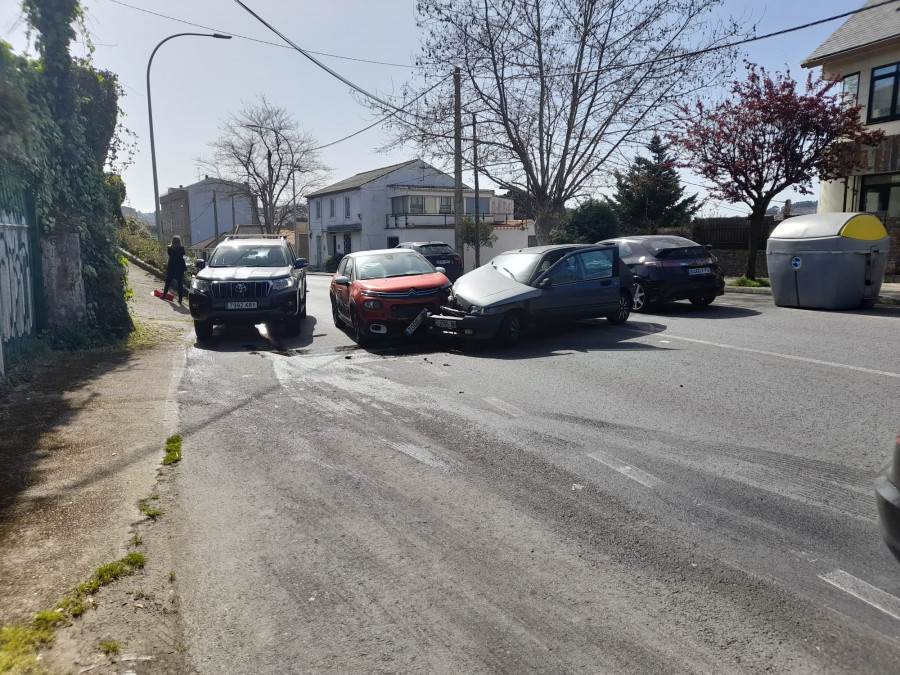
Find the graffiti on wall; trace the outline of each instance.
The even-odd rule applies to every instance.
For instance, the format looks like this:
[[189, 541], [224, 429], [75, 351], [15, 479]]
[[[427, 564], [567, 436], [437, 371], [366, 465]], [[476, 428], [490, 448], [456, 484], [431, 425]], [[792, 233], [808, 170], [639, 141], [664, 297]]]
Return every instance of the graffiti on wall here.
[[16, 218], [8, 213], [0, 212], [0, 338], [5, 342], [32, 334], [34, 323], [34, 304], [28, 236], [28, 229], [23, 220], [16, 223]]

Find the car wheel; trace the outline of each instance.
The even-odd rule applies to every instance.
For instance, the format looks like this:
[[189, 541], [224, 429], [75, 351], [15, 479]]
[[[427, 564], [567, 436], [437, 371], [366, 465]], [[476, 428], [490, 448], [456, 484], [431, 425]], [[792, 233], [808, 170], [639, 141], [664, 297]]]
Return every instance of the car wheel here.
[[302, 320], [301, 321], [307, 317], [307, 308], [306, 293], [304, 292], [303, 296], [300, 301], [300, 307], [298, 315], [298, 320]]
[[497, 335], [498, 341], [503, 345], [509, 347], [515, 346], [521, 339], [526, 327], [524, 313], [518, 310], [514, 310], [507, 313], [500, 325]]
[[194, 320], [194, 329], [198, 341], [207, 341], [212, 338], [213, 326], [212, 322], [209, 320]]
[[287, 318], [285, 325], [285, 335], [292, 337], [298, 335], [301, 331], [304, 316], [299, 312], [296, 316]]
[[690, 302], [694, 305], [699, 306], [706, 306], [710, 304], [715, 300], [715, 296], [704, 296], [697, 298], [690, 298]]
[[648, 299], [647, 288], [645, 284], [642, 280], [636, 278], [634, 282], [633, 293], [632, 310], [636, 312], [642, 312], [647, 310], [650, 303]]
[[608, 322], [614, 325], [619, 325], [625, 323], [629, 317], [632, 302], [625, 291], [620, 293], [618, 311], [612, 314], [607, 315], [606, 318]]
[[332, 296], [331, 300], [333, 321], [335, 326], [339, 328], [344, 328], [345, 323], [339, 314], [336, 300]]
[[363, 331], [360, 325], [355, 308], [356, 307], [351, 305], [350, 310], [350, 314], [352, 322], [352, 332], [354, 341], [361, 347], [364, 346], [370, 342], [369, 338]]

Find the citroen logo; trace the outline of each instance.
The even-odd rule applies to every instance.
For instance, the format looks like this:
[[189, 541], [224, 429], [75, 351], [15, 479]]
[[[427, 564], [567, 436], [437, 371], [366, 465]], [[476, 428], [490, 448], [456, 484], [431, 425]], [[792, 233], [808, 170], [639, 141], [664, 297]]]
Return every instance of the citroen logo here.
[[407, 294], [409, 297], [416, 295], [416, 289], [414, 288], [410, 288]]
[[235, 290], [237, 293], [242, 295], [246, 293], [247, 289], [246, 285], [242, 283], [240, 283], [235, 286]]

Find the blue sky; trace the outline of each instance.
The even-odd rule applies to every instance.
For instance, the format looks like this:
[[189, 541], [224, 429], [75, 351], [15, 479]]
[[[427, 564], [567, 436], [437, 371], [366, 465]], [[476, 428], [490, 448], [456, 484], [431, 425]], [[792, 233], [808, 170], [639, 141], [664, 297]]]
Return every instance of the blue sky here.
[[[347, 87], [292, 49], [236, 37], [232, 41], [184, 36], [167, 42], [154, 57], [151, 76], [154, 131], [160, 188], [189, 184], [200, 178], [194, 159], [208, 155], [207, 144], [216, 138], [221, 121], [261, 94], [292, 112], [304, 128], [324, 144], [356, 132], [374, 121], [370, 111], [357, 103]], [[231, 0], [83, 0], [97, 67], [116, 72], [127, 96], [122, 101], [125, 125], [138, 135], [134, 163], [124, 171], [129, 205], [146, 212], [154, 209], [145, 78], [149, 56], [157, 42], [174, 33], [206, 30], [134, 9], [129, 5], [233, 34], [273, 43], [281, 41]], [[414, 18], [415, 0], [326, 0], [322, 1], [244, 0], [247, 4], [304, 49], [350, 58], [316, 55], [327, 65], [363, 87], [384, 94], [396, 93], [405, 81], [418, 48], [418, 32]], [[804, 24], [860, 8], [864, 0], [726, 0], [720, 13], [756, 25], [758, 35]], [[788, 68], [799, 82], [807, 75], [799, 64], [842, 23], [837, 21], [747, 45], [747, 58], [773, 71]], [[323, 159], [333, 170], [334, 180], [414, 157], [414, 150], [401, 147], [386, 155], [373, 150], [385, 140], [378, 127], [323, 151]], [[26, 48], [25, 27], [19, 19], [18, 2], [6, 1], [0, 7], [0, 34], [21, 54]], [[710, 203], [703, 214], [733, 215], [747, 211], [739, 206]], [[684, 180], [699, 185], [703, 181], [685, 173]], [[702, 191], [697, 185], [686, 185], [689, 191]], [[785, 193], [796, 201], [809, 198]]]

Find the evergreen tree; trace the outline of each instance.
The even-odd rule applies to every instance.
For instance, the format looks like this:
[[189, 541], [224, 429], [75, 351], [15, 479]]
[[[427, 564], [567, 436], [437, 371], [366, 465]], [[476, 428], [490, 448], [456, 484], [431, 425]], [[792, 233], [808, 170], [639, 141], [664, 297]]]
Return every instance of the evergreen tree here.
[[685, 197], [674, 159], [668, 155], [668, 147], [657, 134], [646, 147], [650, 154], [650, 158], [636, 157], [624, 175], [618, 171], [614, 172], [616, 183], [616, 193], [609, 202], [618, 214], [624, 232], [636, 234], [652, 234], [664, 227], [679, 227], [688, 225], [691, 219], [701, 206], [697, 201], [697, 194]]
[[619, 233], [619, 222], [616, 212], [609, 203], [592, 199], [588, 199], [569, 212], [568, 217], [564, 225], [551, 233], [551, 243], [585, 243], [592, 244], [604, 239], [616, 237]]

